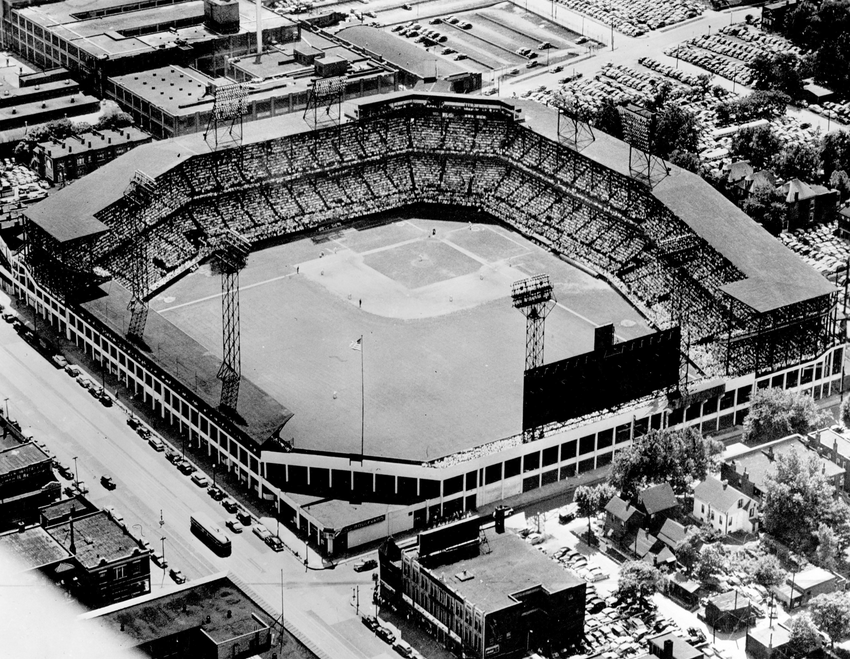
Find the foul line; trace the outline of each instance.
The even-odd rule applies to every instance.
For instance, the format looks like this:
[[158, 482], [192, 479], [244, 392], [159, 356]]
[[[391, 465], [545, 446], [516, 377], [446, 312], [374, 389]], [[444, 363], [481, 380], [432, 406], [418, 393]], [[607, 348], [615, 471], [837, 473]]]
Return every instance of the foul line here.
[[[221, 292], [184, 303], [165, 308], [158, 311], [158, 313], [163, 313], [214, 299], [221, 297]], [[240, 286], [239, 292], [263, 285], [289, 277], [293, 276], [297, 273], [287, 273], [289, 274], [282, 275], [266, 280], [245, 286]]]
[[[579, 318], [580, 319], [597, 328], [602, 327], [602, 325], [595, 322], [586, 317], [579, 313], [567, 307], [559, 302], [556, 302], [556, 306], [561, 308]], [[615, 333], [615, 337], [621, 341], [625, 340], [623, 337]]]

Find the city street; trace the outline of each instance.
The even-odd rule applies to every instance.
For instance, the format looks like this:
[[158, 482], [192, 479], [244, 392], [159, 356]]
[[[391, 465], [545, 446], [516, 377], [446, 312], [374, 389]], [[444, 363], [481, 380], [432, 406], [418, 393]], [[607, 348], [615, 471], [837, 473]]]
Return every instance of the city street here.
[[[126, 424], [126, 414], [118, 405], [106, 409], [62, 370], [56, 368], [20, 338], [10, 324], [0, 323], [0, 398], [8, 398], [9, 415], [20, 423], [23, 429], [31, 428], [37, 441], [44, 443], [60, 462], [78, 470], [78, 476], [89, 488], [88, 498], [99, 507], [115, 506], [131, 534], [144, 536], [154, 550], [164, 550], [169, 567], [180, 569], [190, 579], [228, 570], [252, 587], [277, 614], [283, 605], [286, 625], [300, 640], [309, 639], [308, 646], [322, 657], [363, 659], [395, 656], [391, 648], [359, 622], [353, 596], [359, 594], [360, 609], [372, 610], [373, 572], [355, 573], [350, 560], [331, 569], [315, 569], [323, 564], [311, 551], [310, 571], [290, 552], [275, 553], [248, 529], [240, 535], [230, 533], [233, 545], [233, 556], [220, 559], [189, 531], [189, 515], [194, 511], [204, 511], [221, 525], [229, 516], [223, 508], [151, 447]], [[165, 591], [176, 586], [165, 571], [151, 564], [152, 592]], [[303, 544], [281, 526], [282, 540], [303, 554]], [[109, 492], [100, 483], [101, 475], [111, 475], [118, 487]], [[264, 518], [265, 525], [274, 532], [275, 522]], [[427, 656], [438, 657], [440, 653], [429, 647]], [[60, 478], [63, 488], [71, 482]], [[9, 303], [1, 294], [0, 302]], [[281, 573], [284, 584], [281, 594]]]

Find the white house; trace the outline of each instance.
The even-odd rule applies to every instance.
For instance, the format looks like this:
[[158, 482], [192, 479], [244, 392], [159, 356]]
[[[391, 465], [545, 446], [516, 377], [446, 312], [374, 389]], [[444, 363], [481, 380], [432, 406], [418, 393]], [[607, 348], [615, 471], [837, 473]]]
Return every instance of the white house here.
[[709, 476], [694, 489], [694, 502], [693, 515], [696, 519], [709, 525], [724, 535], [738, 531], [749, 533], [756, 532], [758, 528], [758, 519], [756, 502], [748, 496], [731, 486], [725, 481]]

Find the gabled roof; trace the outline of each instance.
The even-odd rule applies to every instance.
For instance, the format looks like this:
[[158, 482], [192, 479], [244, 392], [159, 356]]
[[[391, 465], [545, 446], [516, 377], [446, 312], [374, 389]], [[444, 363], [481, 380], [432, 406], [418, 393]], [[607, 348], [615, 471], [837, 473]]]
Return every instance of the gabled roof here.
[[658, 513], [676, 508], [678, 504], [673, 491], [669, 483], [662, 484], [649, 487], [638, 494], [638, 502], [649, 515], [653, 515]]
[[752, 503], [752, 499], [727, 483], [719, 480], [712, 476], [709, 476], [694, 489], [694, 497], [695, 501], [709, 505], [717, 511], [726, 512], [734, 508], [738, 507], [738, 501], [743, 500], [742, 507], [748, 509]]
[[618, 496], [614, 496], [605, 507], [605, 511], [610, 513], [616, 518], [624, 522], [628, 522], [635, 514], [642, 515], [644, 514], [630, 503], [625, 501]]
[[793, 203], [796, 201], [801, 201], [815, 196], [814, 192], [808, 184], [797, 179], [792, 179], [783, 186], [783, 192], [786, 192], [786, 196], [785, 201], [788, 203]]
[[670, 519], [666, 519], [657, 534], [659, 540], [672, 549], [673, 549], [688, 536], [688, 529], [680, 523]]
[[748, 160], [744, 160], [732, 163], [727, 179], [728, 183], [735, 183], [749, 177], [754, 171], [754, 169]]

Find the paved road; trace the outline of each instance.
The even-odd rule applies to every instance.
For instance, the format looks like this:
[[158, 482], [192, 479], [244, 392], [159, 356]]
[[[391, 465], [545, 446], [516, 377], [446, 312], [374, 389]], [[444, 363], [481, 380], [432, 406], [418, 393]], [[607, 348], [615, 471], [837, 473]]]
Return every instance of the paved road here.
[[[189, 532], [189, 513], [203, 510], [222, 525], [228, 515], [224, 509], [137, 436], [126, 424], [126, 414], [118, 407], [104, 408], [63, 371], [55, 368], [20, 338], [10, 325], [0, 322], [0, 404], [7, 395], [10, 416], [18, 420], [23, 428], [32, 428], [36, 439], [45, 443], [59, 460], [73, 468], [76, 455], [79, 476], [90, 488], [89, 498], [99, 507], [116, 506], [132, 533], [142, 533], [155, 549], [160, 549], [165, 536], [165, 553], [170, 567], [180, 568], [189, 579], [228, 570], [250, 585], [278, 614], [281, 607], [281, 569], [284, 577], [284, 607], [287, 624], [309, 638], [323, 657], [364, 659], [396, 656], [390, 648], [359, 623], [352, 600], [353, 589], [359, 586], [360, 604], [371, 610], [372, 573], [354, 573], [351, 561], [332, 570], [306, 570], [303, 564], [289, 552], [275, 553], [250, 532], [232, 535], [233, 556], [223, 559], [216, 556]], [[176, 587], [164, 571], [152, 565], [152, 591], [166, 590]], [[98, 483], [102, 474], [112, 474], [118, 489], [109, 492]], [[282, 530], [283, 539], [294, 547], [295, 537]], [[431, 647], [428, 656], [440, 656]], [[265, 522], [274, 532], [275, 528], [270, 520]], [[311, 565], [320, 564], [313, 555]]]

